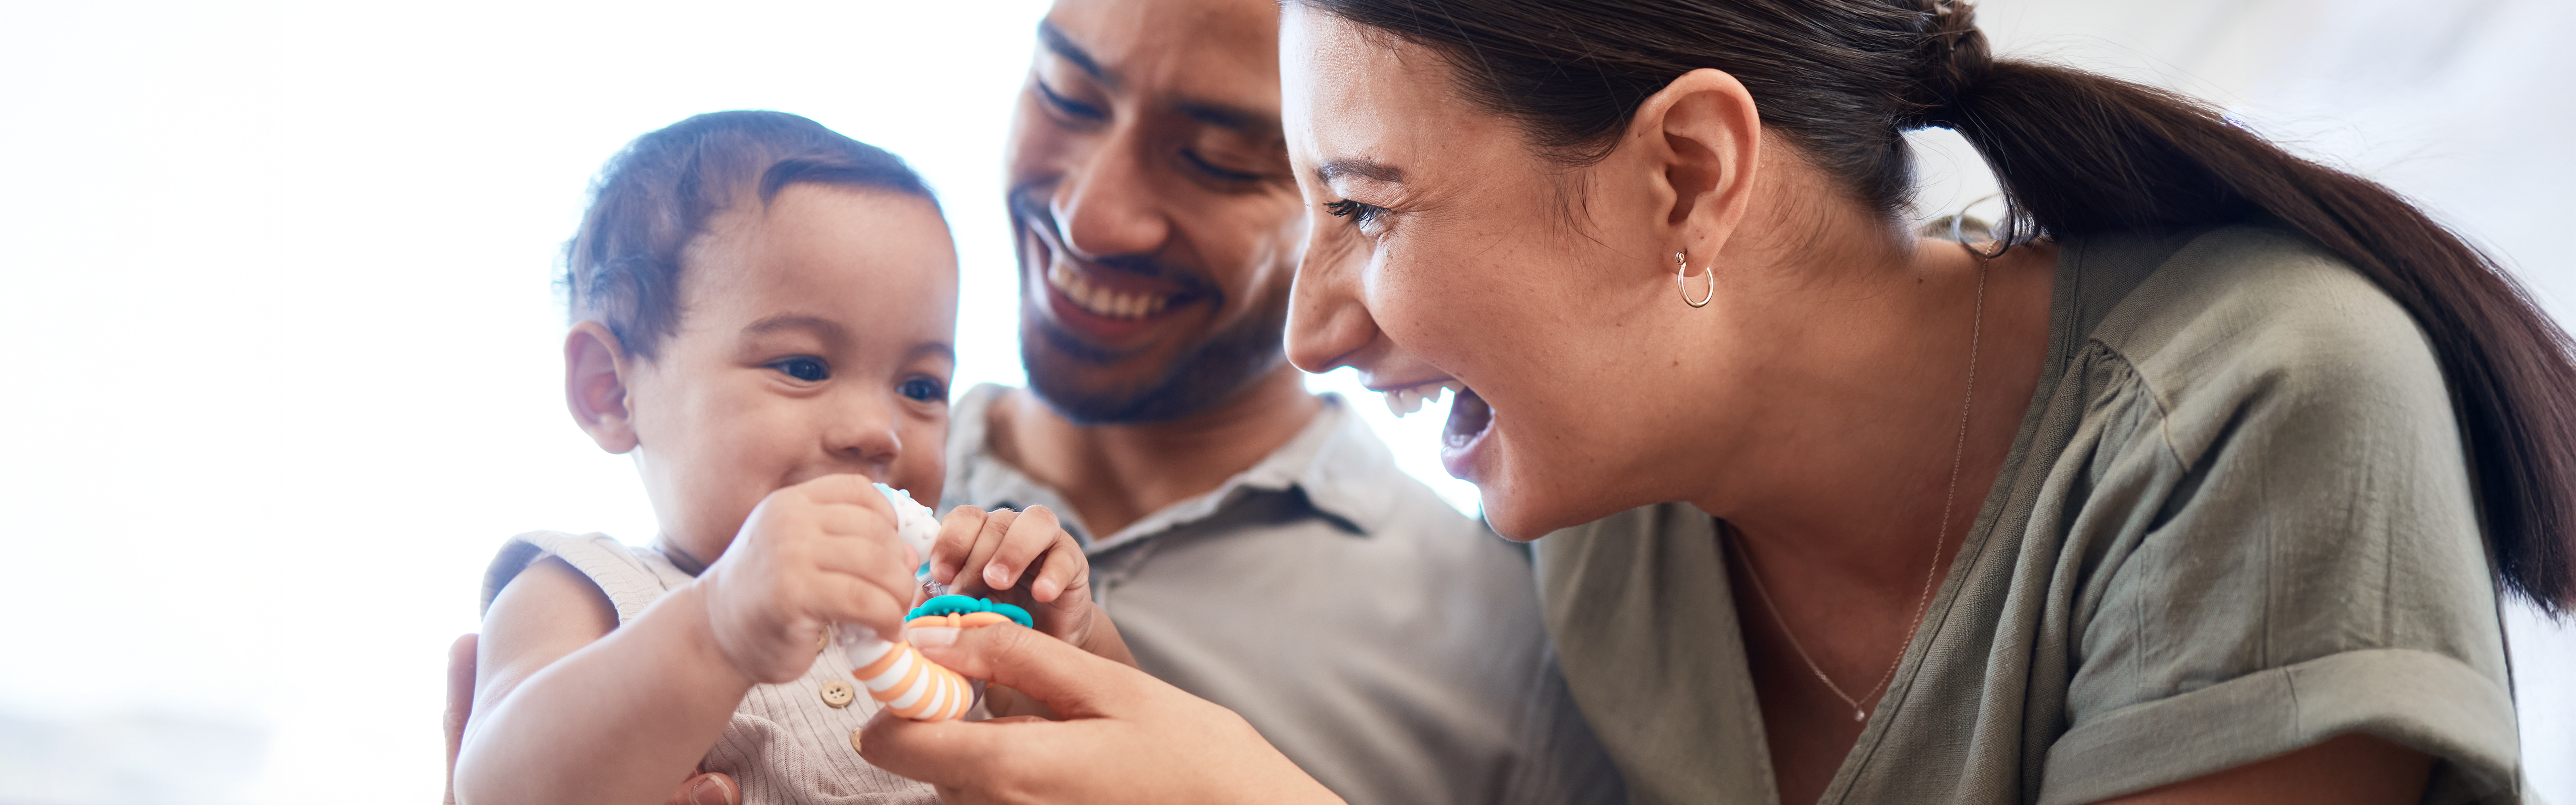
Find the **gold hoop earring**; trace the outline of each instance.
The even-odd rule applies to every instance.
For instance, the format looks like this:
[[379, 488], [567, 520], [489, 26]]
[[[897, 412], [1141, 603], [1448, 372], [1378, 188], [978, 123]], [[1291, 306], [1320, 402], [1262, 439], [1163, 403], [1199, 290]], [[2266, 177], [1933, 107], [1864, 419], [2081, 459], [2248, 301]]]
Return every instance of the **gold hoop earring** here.
[[1685, 252], [1675, 252], [1674, 256], [1677, 264], [1676, 279], [1682, 301], [1691, 308], [1703, 308], [1713, 300], [1715, 289], [1713, 263], [1705, 274], [1708, 278], [1708, 286], [1701, 298], [1695, 301], [1691, 299], [1687, 291], [1687, 261]]

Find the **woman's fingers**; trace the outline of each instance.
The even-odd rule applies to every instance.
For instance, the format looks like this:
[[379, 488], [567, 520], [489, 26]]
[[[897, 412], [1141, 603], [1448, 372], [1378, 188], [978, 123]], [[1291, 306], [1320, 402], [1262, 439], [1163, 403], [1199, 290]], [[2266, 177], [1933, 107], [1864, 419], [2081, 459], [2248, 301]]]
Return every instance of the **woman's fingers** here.
[[961, 629], [941, 627], [906, 630], [906, 638], [930, 660], [968, 676], [1008, 687], [1045, 704], [1065, 719], [1095, 717], [1156, 690], [1187, 695], [1135, 669], [1097, 656], [1037, 631], [1006, 622], [987, 626]]
[[675, 790], [667, 801], [667, 805], [742, 805], [740, 787], [726, 775], [720, 773], [704, 772], [687, 779]]
[[896, 774], [932, 783], [948, 803], [1047, 801], [1069, 803], [1252, 801], [1336, 804], [1340, 801], [1268, 744], [1241, 717], [1137, 671], [1012, 624], [963, 629], [945, 627], [910, 629], [910, 639], [933, 661], [1013, 689], [1061, 714], [1063, 721], [912, 722], [881, 713], [863, 730], [860, 749], [865, 760]]
[[454, 804], [453, 782], [455, 766], [460, 752], [464, 728], [469, 718], [474, 694], [477, 666], [478, 633], [466, 633], [452, 642], [448, 652], [446, 708], [442, 720], [446, 752], [447, 784], [443, 802], [447, 805]]

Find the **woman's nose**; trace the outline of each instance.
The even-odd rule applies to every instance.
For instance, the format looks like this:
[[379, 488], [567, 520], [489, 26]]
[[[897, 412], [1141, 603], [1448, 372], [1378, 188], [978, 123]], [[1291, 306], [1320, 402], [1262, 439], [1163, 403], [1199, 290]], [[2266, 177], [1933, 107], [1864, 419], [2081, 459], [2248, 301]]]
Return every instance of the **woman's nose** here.
[[1287, 355], [1300, 370], [1319, 374], [1351, 363], [1356, 354], [1378, 339], [1379, 331], [1359, 292], [1367, 255], [1343, 238], [1331, 235], [1337, 227], [1312, 226], [1308, 246], [1296, 270], [1287, 322]]
[[1134, 133], [1124, 132], [1104, 140], [1088, 152], [1075, 158], [1051, 200], [1063, 245], [1085, 258], [1158, 252], [1169, 238], [1170, 227], [1148, 173], [1151, 168], [1137, 153]]

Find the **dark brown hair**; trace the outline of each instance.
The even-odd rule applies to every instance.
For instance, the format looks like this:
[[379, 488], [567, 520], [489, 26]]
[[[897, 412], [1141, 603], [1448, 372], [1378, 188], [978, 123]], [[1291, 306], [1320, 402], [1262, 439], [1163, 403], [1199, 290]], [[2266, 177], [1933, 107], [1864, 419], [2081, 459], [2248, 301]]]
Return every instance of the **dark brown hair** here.
[[682, 253], [711, 217], [736, 201], [744, 189], [755, 189], [760, 203], [767, 204], [788, 184], [817, 183], [889, 190], [937, 202], [927, 185], [900, 158], [796, 115], [771, 111], [729, 111], [697, 115], [635, 139], [609, 161], [592, 184], [591, 201], [577, 234], [567, 243], [565, 265], [558, 282], [567, 290], [573, 317], [598, 316], [629, 353], [650, 361], [661, 340], [676, 330], [681, 312], [678, 300]]
[[2425, 330], [2446, 377], [2473, 476], [2489, 561], [2507, 584], [2556, 615], [2576, 604], [2576, 365], [2570, 365], [2570, 340], [2490, 258], [2376, 183], [2293, 156], [2190, 99], [2134, 83], [2040, 62], [1993, 59], [1968, 3], [1951, 0], [1291, 0], [1436, 50], [1454, 66], [1465, 98], [1516, 120], [1541, 154], [1571, 165], [1605, 156], [1644, 100], [1687, 71], [1709, 67], [1730, 73], [1754, 95], [1765, 131], [1784, 138], [1856, 196], [1891, 214], [1903, 206], [1913, 178], [1903, 131], [1926, 127], [1953, 128], [1980, 151], [2007, 192], [2006, 239], [2187, 228], [2250, 222], [2290, 230], [2339, 257], [2392, 296]]

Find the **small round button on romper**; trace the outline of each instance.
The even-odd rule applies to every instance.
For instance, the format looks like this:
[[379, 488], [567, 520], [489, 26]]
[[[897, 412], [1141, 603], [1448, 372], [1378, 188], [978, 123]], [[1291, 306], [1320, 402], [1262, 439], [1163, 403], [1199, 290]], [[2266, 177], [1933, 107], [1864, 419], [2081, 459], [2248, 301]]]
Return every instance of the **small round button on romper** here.
[[822, 701], [832, 708], [844, 708], [855, 699], [855, 688], [846, 681], [835, 679], [826, 682], [821, 686], [820, 693]]

